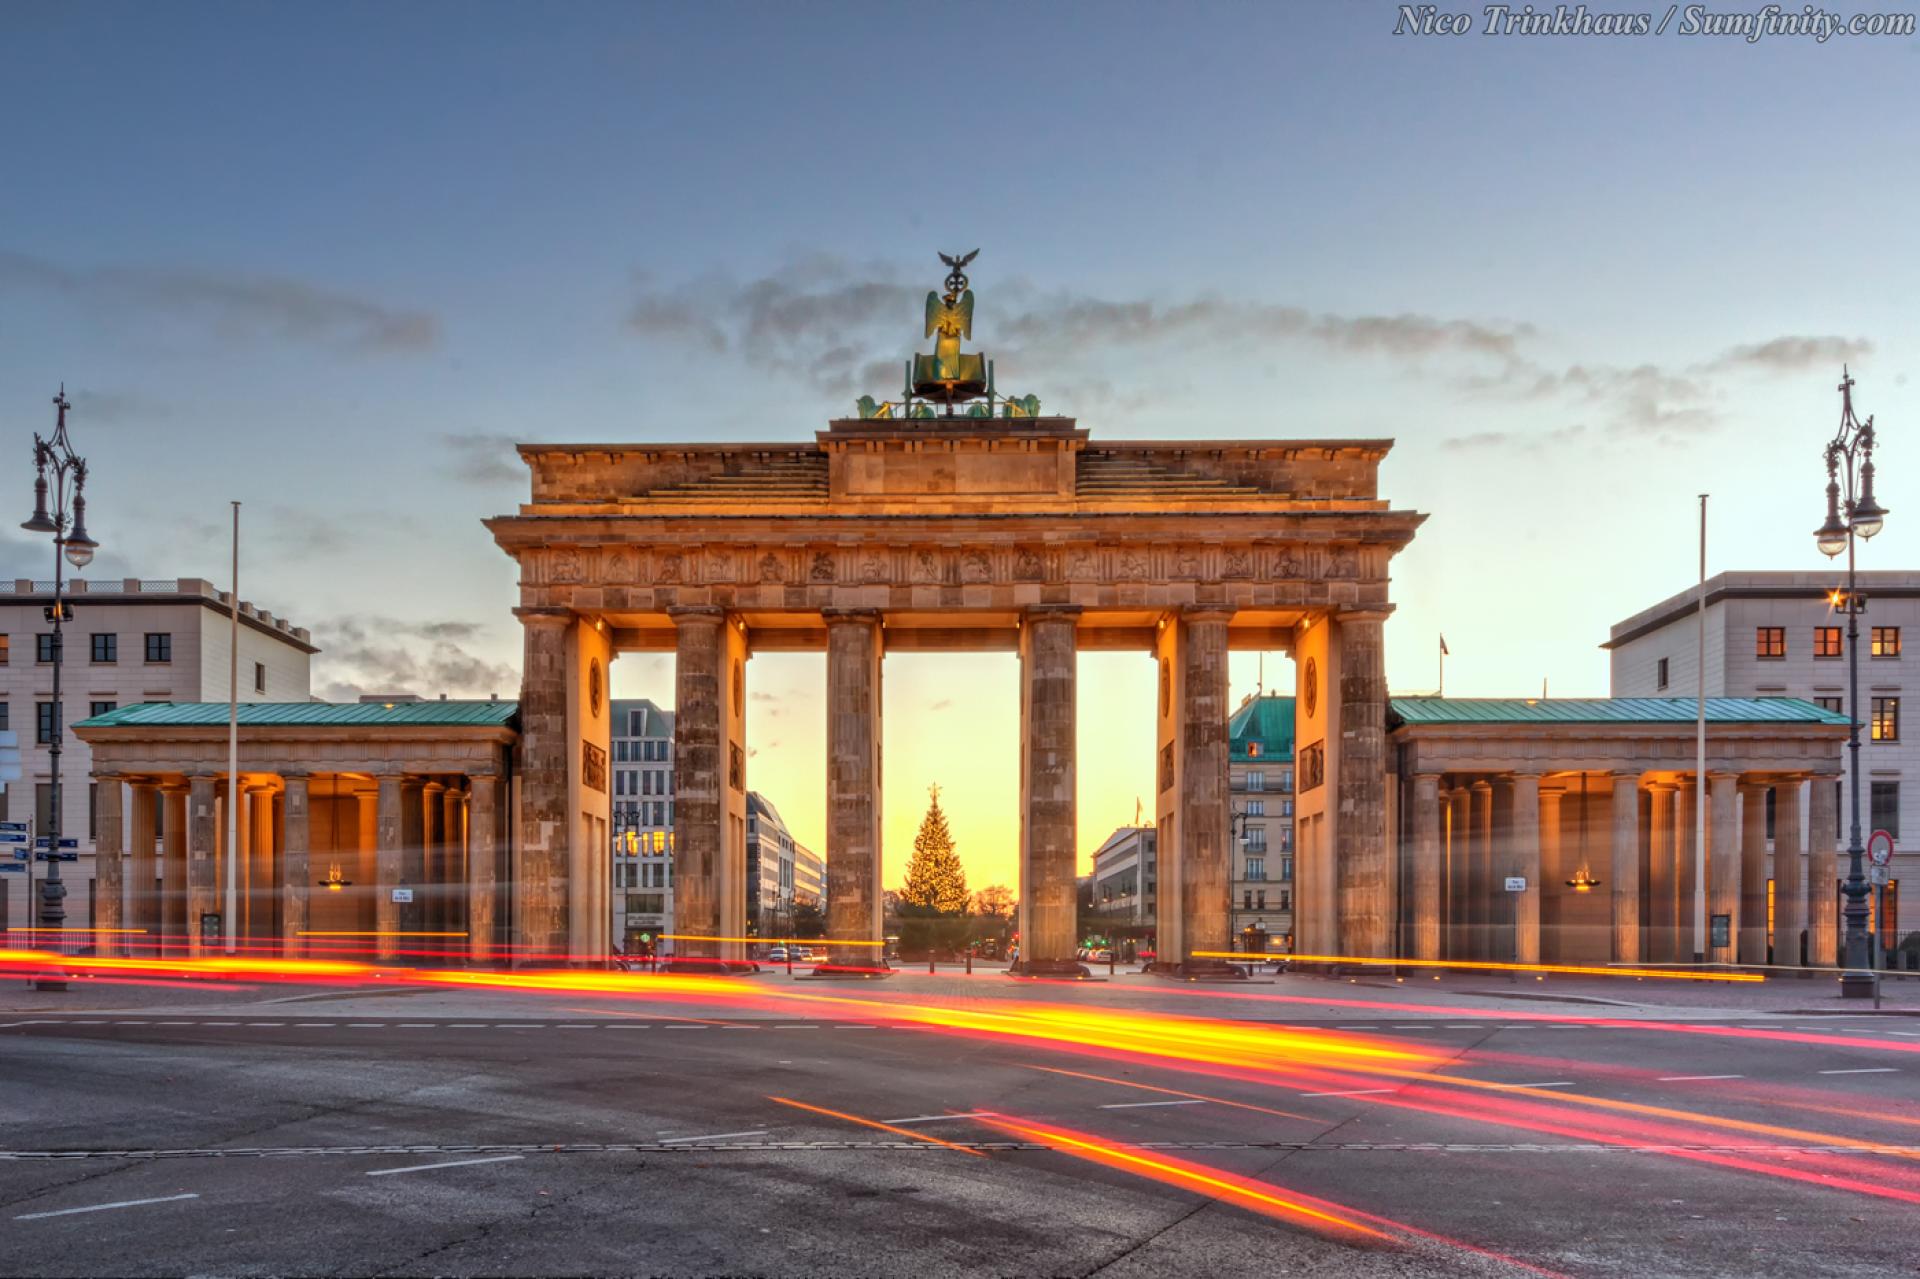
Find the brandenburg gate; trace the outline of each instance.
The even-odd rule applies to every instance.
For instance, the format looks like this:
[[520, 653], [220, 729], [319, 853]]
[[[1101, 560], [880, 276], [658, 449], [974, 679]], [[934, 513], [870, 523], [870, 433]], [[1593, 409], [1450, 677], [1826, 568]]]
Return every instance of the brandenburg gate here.
[[[1392, 954], [1396, 892], [1389, 831], [1383, 624], [1391, 609], [1389, 564], [1425, 518], [1381, 499], [1377, 476], [1389, 439], [1096, 440], [1073, 419], [1041, 413], [1038, 399], [999, 394], [991, 361], [958, 348], [972, 324], [967, 255], [926, 303], [934, 353], [912, 359], [898, 400], [860, 399], [855, 417], [831, 421], [807, 443], [523, 444], [530, 500], [486, 525], [517, 565], [525, 657], [521, 702], [516, 941], [536, 952], [597, 956], [609, 951], [609, 666], [626, 651], [672, 651], [676, 664], [675, 926], [685, 955], [733, 958], [745, 930], [747, 751], [744, 728], [751, 656], [760, 651], [826, 652], [829, 940], [872, 943], [881, 939], [881, 671], [888, 651], [1010, 650], [1021, 662], [1019, 931], [1028, 972], [1070, 970], [1075, 950], [1077, 653], [1132, 649], [1157, 659], [1158, 946], [1163, 964], [1229, 948], [1228, 654], [1235, 649], [1291, 652], [1297, 674], [1297, 879], [1302, 921], [1322, 918], [1336, 931], [1300, 944], [1357, 956]], [[870, 964], [871, 951], [840, 947], [836, 960]]]

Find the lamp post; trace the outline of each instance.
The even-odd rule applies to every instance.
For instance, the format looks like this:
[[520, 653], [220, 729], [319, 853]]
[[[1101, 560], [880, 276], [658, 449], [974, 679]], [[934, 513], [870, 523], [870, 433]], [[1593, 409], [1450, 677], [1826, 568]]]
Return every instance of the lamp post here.
[[[50, 773], [50, 811], [48, 825], [48, 872], [40, 884], [38, 922], [58, 946], [64, 928], [66, 887], [61, 878], [59, 859], [62, 821], [61, 756], [65, 729], [61, 690], [63, 655], [63, 625], [69, 610], [63, 598], [65, 563], [81, 570], [91, 562], [98, 545], [86, 532], [84, 486], [87, 473], [87, 461], [74, 453], [68, 436], [66, 419], [70, 405], [62, 388], [53, 401], [57, 412], [56, 427], [51, 441], [35, 433], [34, 462], [36, 470], [34, 512], [21, 526], [30, 532], [51, 533], [55, 549], [54, 599], [44, 612], [51, 625], [52, 704], [49, 737]], [[38, 990], [66, 990], [66, 981], [51, 977], [36, 982]]]
[[1845, 937], [1841, 994], [1847, 998], [1871, 998], [1875, 981], [1870, 970], [1868, 922], [1868, 886], [1864, 875], [1860, 796], [1860, 731], [1858, 667], [1858, 617], [1865, 607], [1856, 590], [1855, 539], [1871, 539], [1883, 528], [1886, 511], [1874, 500], [1874, 427], [1871, 415], [1864, 423], [1856, 420], [1851, 402], [1853, 380], [1843, 367], [1841, 420], [1835, 437], [1825, 448], [1828, 477], [1826, 521], [1815, 533], [1818, 549], [1831, 558], [1844, 550], [1847, 555], [1847, 580], [1843, 599], [1848, 619], [1846, 644], [1849, 667], [1849, 778], [1850, 796], [1849, 869], [1843, 888]]

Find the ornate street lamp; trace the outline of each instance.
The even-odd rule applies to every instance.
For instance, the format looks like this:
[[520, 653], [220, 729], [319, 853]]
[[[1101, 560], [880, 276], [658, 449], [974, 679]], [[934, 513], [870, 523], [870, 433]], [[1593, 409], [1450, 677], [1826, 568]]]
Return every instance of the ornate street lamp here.
[[[57, 412], [56, 429], [50, 441], [35, 433], [34, 450], [35, 477], [33, 515], [21, 525], [30, 532], [50, 533], [56, 550], [53, 601], [44, 612], [51, 624], [52, 700], [49, 745], [51, 785], [47, 836], [48, 871], [40, 886], [38, 922], [58, 947], [64, 929], [66, 888], [59, 873], [62, 814], [61, 761], [65, 727], [61, 691], [63, 656], [63, 625], [71, 613], [63, 598], [65, 564], [81, 569], [89, 565], [99, 545], [86, 532], [84, 486], [87, 474], [87, 461], [74, 453], [68, 435], [66, 418], [70, 405], [62, 389], [53, 401]], [[65, 990], [65, 980], [47, 979], [35, 983], [40, 990]]]
[[1849, 871], [1843, 887], [1845, 932], [1844, 963], [1841, 987], [1842, 997], [1865, 998], [1873, 995], [1874, 980], [1870, 967], [1868, 923], [1868, 886], [1865, 878], [1860, 799], [1860, 729], [1858, 673], [1858, 618], [1865, 606], [1856, 588], [1855, 539], [1870, 539], [1883, 529], [1886, 513], [1874, 498], [1874, 424], [1871, 416], [1863, 423], [1856, 419], [1851, 403], [1852, 379], [1843, 366], [1842, 413], [1837, 434], [1824, 450], [1828, 477], [1826, 519], [1815, 533], [1818, 550], [1830, 557], [1847, 552], [1847, 581], [1843, 602], [1848, 617], [1847, 652], [1849, 667], [1849, 769], [1850, 804]]

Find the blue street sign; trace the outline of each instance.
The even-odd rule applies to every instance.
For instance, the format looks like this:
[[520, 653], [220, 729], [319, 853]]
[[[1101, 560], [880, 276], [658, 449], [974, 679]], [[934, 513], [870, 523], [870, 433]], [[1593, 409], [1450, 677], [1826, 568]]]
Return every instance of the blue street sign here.
[[0, 864], [0, 873], [23, 873], [27, 868], [22, 864]]
[[[64, 849], [78, 849], [78, 837], [62, 837], [59, 842], [59, 848]], [[50, 837], [42, 835], [37, 838], [34, 845], [37, 849], [48, 849]]]
[[0, 832], [0, 845], [8, 846], [15, 845], [23, 846], [27, 844], [29, 838], [25, 833], [7, 832]]
[[57, 860], [63, 862], [72, 862], [77, 861], [78, 857], [77, 853], [71, 852], [62, 852], [52, 853], [45, 851], [40, 851], [35, 854], [35, 859], [43, 862]]
[[28, 830], [28, 823], [23, 821], [0, 821], [0, 832], [25, 834]]

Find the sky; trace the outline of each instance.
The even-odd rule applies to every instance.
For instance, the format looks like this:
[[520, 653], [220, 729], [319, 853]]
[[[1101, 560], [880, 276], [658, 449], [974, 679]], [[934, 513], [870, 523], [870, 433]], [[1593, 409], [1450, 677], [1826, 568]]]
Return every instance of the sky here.
[[[1107, 438], [1393, 437], [1383, 494], [1431, 517], [1396, 563], [1387, 670], [1395, 690], [1431, 690], [1443, 632], [1450, 695], [1605, 694], [1607, 627], [1694, 580], [1697, 494], [1711, 492], [1708, 569], [1811, 569], [1842, 362], [1881, 429], [1880, 498], [1895, 513], [1863, 562], [1897, 569], [1915, 544], [1901, 513], [1914, 451], [1920, 38], [1395, 35], [1397, 6], [1377, 3], [1073, 4], [658, 4], [8, 5], [0, 17], [0, 451], [23, 461], [64, 380], [75, 442], [91, 461], [89, 528], [105, 544], [94, 575], [225, 577], [227, 501], [244, 501], [243, 595], [315, 632], [317, 693], [512, 694], [519, 682], [513, 569], [478, 523], [526, 495], [512, 441], [804, 440], [863, 391], [884, 396], [921, 335], [917, 299], [943, 274], [934, 252], [975, 249], [976, 344], [996, 358], [1001, 382]], [[934, 781], [975, 884], [1015, 881], [1017, 670], [1012, 655], [908, 655], [885, 666], [887, 882], [894, 884]], [[1080, 836], [1087, 854], [1151, 792], [1152, 664], [1143, 654], [1081, 658]], [[750, 783], [773, 799], [802, 843], [824, 846], [822, 659], [777, 653], [751, 663]], [[670, 662], [639, 654], [615, 664], [615, 693], [672, 702]], [[1285, 660], [1236, 655], [1233, 695], [1290, 685]], [[44, 576], [46, 548], [0, 531], [0, 576]]]

